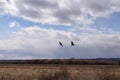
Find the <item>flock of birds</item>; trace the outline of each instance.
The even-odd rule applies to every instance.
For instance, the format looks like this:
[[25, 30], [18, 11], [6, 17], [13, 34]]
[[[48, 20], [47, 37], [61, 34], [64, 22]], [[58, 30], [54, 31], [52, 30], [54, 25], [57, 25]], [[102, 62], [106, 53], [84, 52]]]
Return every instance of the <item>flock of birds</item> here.
[[[71, 46], [74, 46], [75, 45], [73, 41], [71, 41]], [[62, 41], [61, 43], [59, 40], [59, 45], [63, 47]]]

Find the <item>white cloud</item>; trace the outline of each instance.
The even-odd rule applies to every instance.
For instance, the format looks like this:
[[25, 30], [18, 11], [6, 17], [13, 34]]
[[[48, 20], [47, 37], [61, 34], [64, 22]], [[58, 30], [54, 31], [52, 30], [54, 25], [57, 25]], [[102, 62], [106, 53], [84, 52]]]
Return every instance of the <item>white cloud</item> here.
[[[37, 1], [29, 0], [11, 0], [8, 2], [6, 2], [2, 0], [1, 2], [4, 2], [5, 5], [1, 5], [3, 6], [0, 9], [1, 12], [7, 12], [12, 15], [14, 16], [21, 17], [28, 20], [35, 22], [46, 24], [53, 24], [58, 25], [56, 24], [69, 25], [87, 25], [93, 23], [95, 18], [102, 17], [107, 17], [113, 13], [118, 12], [120, 12], [119, 6], [120, 8], [120, 4], [119, 0], [102, 0], [98, 1], [94, 0], [83, 0], [85, 1], [79, 0], [46, 0], [35, 0]], [[6, 5], [9, 6], [6, 8], [5, 4]]]
[[[7, 59], [12, 59], [16, 58], [16, 59], [35, 58], [68, 58], [72, 57], [81, 58], [87, 58], [106, 57], [120, 57], [119, 51], [120, 47], [120, 33], [116, 33], [108, 34], [101, 31], [101, 33], [97, 33], [93, 34], [94, 32], [94, 30], [92, 30], [93, 32], [92, 34], [77, 34], [67, 31], [62, 31], [58, 30], [41, 28], [37, 26], [30, 26], [32, 27], [22, 28], [20, 31], [14, 32], [14, 38], [8, 39], [0, 40], [0, 54], [3, 56], [0, 58]], [[70, 41], [72, 40], [76, 44], [74, 47], [70, 45]], [[60, 41], [63, 43], [64, 47], [62, 47], [57, 43]]]
[[2, 16], [6, 14], [7, 12], [7, 1], [5, 0], [0, 0], [0, 16]]
[[20, 26], [18, 25], [20, 24], [16, 21], [11, 21], [13, 22], [9, 22], [9, 27], [12, 28]]
[[96, 17], [107, 17], [111, 14], [115, 12], [120, 12], [119, 6], [120, 8], [120, 4], [119, 0], [102, 0], [98, 1], [94, 0], [84, 0], [83, 3], [86, 7], [85, 7], [87, 11], [91, 16]]

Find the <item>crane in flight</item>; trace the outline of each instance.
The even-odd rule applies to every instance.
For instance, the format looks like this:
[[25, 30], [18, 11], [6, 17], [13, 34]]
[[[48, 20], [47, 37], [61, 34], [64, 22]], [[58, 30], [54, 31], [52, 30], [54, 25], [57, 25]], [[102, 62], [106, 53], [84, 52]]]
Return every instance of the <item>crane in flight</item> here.
[[75, 45], [73, 41], [71, 41], [71, 46], [74, 46]]
[[63, 45], [60, 41], [59, 43], [61, 47], [62, 46], [63, 48]]
[[[59, 44], [62, 48], [63, 46], [62, 42], [60, 42], [59, 40]], [[75, 45], [73, 41], [71, 41], [71, 46], [74, 46]]]

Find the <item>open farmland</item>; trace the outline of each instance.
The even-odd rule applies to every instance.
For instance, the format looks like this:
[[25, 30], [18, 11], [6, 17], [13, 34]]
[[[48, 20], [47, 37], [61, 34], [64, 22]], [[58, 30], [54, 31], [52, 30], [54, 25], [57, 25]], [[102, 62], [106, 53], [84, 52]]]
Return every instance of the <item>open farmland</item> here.
[[45, 64], [41, 65], [43, 64], [1, 64], [0, 67], [0, 80], [120, 80], [120, 66], [116, 65], [59, 65]]

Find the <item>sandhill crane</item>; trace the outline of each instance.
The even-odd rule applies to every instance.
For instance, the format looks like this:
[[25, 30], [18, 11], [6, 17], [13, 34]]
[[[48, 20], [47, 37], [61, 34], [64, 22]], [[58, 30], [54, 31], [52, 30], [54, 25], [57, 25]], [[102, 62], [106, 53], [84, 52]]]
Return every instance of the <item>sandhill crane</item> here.
[[60, 41], [59, 43], [63, 48], [63, 45]]
[[74, 46], [75, 45], [73, 41], [71, 41], [71, 46]]

